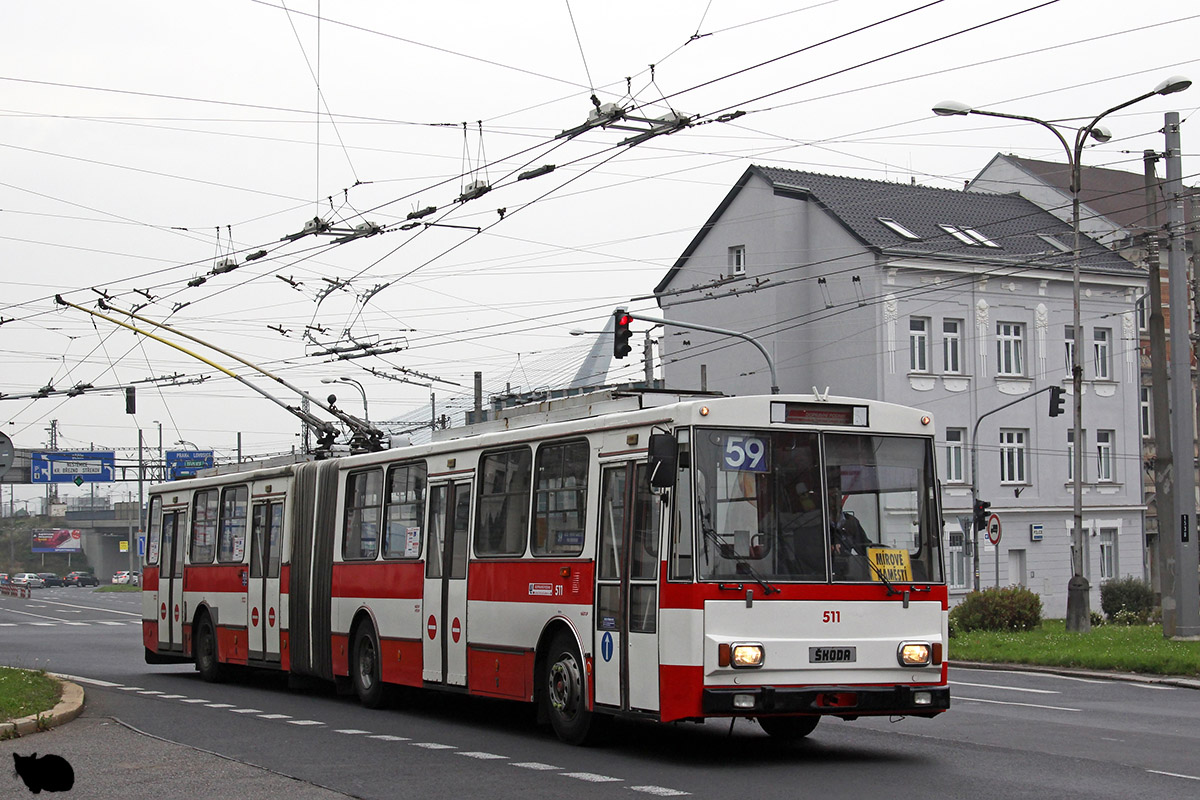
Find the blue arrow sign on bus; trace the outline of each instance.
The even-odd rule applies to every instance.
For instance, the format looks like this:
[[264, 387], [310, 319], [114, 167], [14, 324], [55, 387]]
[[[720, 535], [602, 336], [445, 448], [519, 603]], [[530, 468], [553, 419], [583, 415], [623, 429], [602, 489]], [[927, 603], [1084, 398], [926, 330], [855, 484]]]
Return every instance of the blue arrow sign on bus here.
[[113, 451], [53, 451], [31, 453], [31, 483], [73, 483], [79, 485], [85, 482], [112, 482], [115, 477], [115, 455]]

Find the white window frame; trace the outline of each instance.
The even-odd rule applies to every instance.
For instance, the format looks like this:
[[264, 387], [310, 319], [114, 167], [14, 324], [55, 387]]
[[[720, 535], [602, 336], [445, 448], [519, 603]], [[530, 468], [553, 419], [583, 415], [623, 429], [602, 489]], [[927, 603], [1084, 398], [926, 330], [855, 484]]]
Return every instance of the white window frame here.
[[1099, 562], [1101, 580], [1108, 580], [1116, 577], [1118, 573], [1118, 528], [1099, 528]]
[[1153, 416], [1152, 387], [1148, 386], [1141, 386], [1139, 399], [1140, 423], [1141, 437], [1146, 438], [1153, 436]]
[[965, 483], [964, 463], [966, 432], [966, 428], [946, 428], [946, 475], [945, 479], [947, 483]]
[[1064, 340], [1065, 372], [1070, 377], [1073, 373], [1073, 357], [1075, 345], [1074, 336], [1075, 333], [1074, 326], [1069, 325], [1064, 328]]
[[930, 318], [912, 317], [909, 323], [909, 340], [910, 372], [929, 373], [929, 348]]
[[[1068, 428], [1066, 432], [1067, 448], [1067, 481], [1071, 483], [1074, 479], [1075, 454], [1074, 451], [1074, 432], [1073, 428]], [[1082, 433], [1082, 437], [1086, 448], [1087, 432], [1085, 429]], [[1086, 483], [1086, 467], [1087, 459], [1084, 458], [1084, 480]]]
[[997, 354], [997, 376], [1020, 377], [1025, 376], [1024, 367], [1024, 323], [1012, 322], [998, 322], [996, 330]]
[[1149, 304], [1149, 295], [1146, 294], [1139, 297], [1135, 304], [1137, 330], [1143, 334], [1148, 331], [1148, 321], [1150, 312], [1148, 308]]
[[1112, 430], [1096, 430], [1097, 462], [1097, 482], [1115, 482], [1115, 466], [1114, 462], [1116, 433]]
[[1094, 366], [1094, 377], [1099, 380], [1111, 380], [1112, 371], [1111, 366], [1112, 334], [1111, 328], [1095, 328], [1093, 332]]
[[746, 250], [745, 245], [737, 245], [728, 248], [728, 266], [731, 275], [744, 275], [746, 270]]
[[1001, 429], [999, 433], [1000, 473], [1000, 484], [1028, 484], [1027, 444], [1028, 440], [1028, 429]]
[[947, 580], [950, 590], [969, 588], [966, 534], [960, 531], [949, 531], [947, 539], [947, 567], [948, 571]]
[[946, 374], [962, 374], [962, 339], [963, 321], [959, 319], [943, 319], [943, 369]]

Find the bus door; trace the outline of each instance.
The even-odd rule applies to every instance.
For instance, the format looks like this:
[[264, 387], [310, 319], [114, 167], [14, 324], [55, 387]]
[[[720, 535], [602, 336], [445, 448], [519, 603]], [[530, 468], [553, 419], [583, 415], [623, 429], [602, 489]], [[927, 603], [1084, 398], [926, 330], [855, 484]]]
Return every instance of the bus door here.
[[423, 639], [423, 681], [464, 687], [467, 681], [466, 636], [467, 591], [466, 586], [468, 536], [471, 505], [471, 485], [469, 481], [433, 485], [429, 487], [429, 530], [422, 614], [425, 624], [425, 635]]
[[182, 627], [183, 623], [183, 566], [185, 546], [186, 513], [182, 509], [164, 511], [161, 520], [160, 572], [158, 585], [159, 651], [183, 651]]
[[646, 463], [629, 463], [603, 467], [596, 579], [596, 608], [594, 620], [595, 703], [621, 709], [659, 710], [659, 661], [657, 631], [659, 556], [658, 498], [650, 493]]
[[283, 501], [257, 502], [252, 506], [250, 564], [248, 582], [248, 603], [249, 657], [253, 659], [276, 661], [280, 660], [280, 552], [282, 540], [283, 512]]

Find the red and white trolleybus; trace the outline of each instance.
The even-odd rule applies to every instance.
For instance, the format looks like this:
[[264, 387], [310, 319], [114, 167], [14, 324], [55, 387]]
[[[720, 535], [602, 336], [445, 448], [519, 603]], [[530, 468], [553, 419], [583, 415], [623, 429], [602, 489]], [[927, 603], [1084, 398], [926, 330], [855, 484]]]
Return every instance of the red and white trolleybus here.
[[750, 716], [771, 736], [797, 738], [809, 734], [822, 716], [936, 715], [949, 707], [946, 658], [947, 612], [932, 420], [919, 410], [874, 401], [801, 395], [727, 397], [613, 391], [500, 412], [497, 419], [441, 433], [433, 442], [374, 453], [217, 474], [157, 486], [151, 491], [143, 593], [143, 638], [148, 662], [193, 661], [205, 680], [218, 680], [235, 664], [336, 681], [376, 708], [392, 686], [420, 687], [538, 703], [562, 740], [583, 744], [616, 715], [673, 721]]

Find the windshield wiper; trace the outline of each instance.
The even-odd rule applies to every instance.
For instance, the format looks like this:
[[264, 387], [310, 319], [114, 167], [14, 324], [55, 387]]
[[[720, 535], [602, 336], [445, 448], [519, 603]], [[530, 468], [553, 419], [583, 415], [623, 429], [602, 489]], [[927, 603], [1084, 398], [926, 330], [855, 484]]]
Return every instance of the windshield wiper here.
[[[741, 555], [731, 549], [729, 551], [730, 557], [746, 568], [746, 572], [762, 587], [766, 595], [782, 592], [781, 590], [773, 586], [763, 577], [754, 568], [749, 562], [749, 557]], [[721, 540], [715, 530], [702, 524], [701, 527], [706, 541], [712, 541], [717, 547], [718, 553], [725, 558], [726, 545]]]

